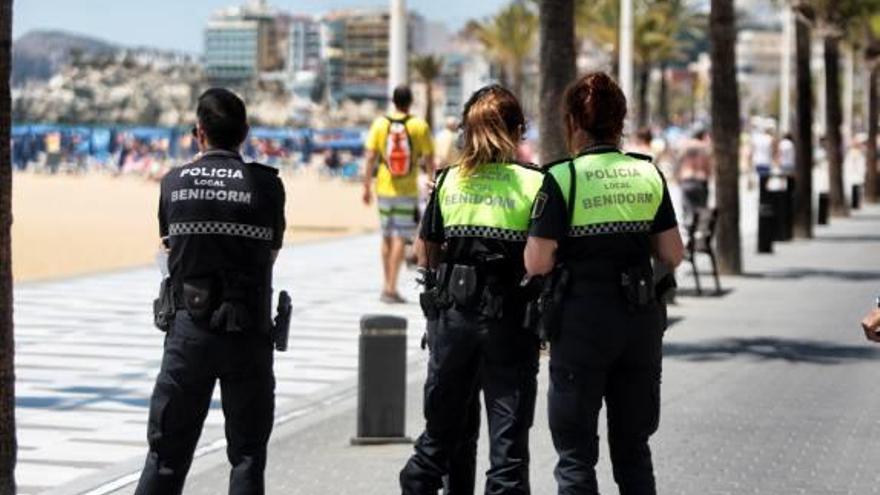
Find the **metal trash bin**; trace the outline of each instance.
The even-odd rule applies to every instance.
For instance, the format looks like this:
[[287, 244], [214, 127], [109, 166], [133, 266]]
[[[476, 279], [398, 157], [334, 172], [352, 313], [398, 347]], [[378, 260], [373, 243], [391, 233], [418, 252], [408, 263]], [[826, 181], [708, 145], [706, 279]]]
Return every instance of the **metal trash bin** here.
[[359, 371], [357, 417], [357, 436], [351, 439], [351, 445], [372, 445], [413, 442], [405, 434], [406, 388], [407, 319], [385, 315], [368, 315], [361, 318], [359, 345]]
[[772, 183], [768, 186], [775, 198], [775, 226], [774, 241], [791, 241], [794, 236], [794, 177], [783, 175], [777, 175], [772, 178]]
[[862, 185], [858, 184], [853, 184], [851, 188], [851, 206], [854, 211], [860, 209], [862, 200]]
[[830, 205], [830, 198], [828, 192], [819, 193], [818, 200], [818, 212], [817, 225], [828, 225], [829, 221]]
[[772, 253], [774, 249], [772, 245], [775, 237], [776, 225], [776, 217], [777, 197], [768, 188], [771, 182], [771, 176], [761, 176], [759, 179], [759, 194], [757, 246], [758, 253]]

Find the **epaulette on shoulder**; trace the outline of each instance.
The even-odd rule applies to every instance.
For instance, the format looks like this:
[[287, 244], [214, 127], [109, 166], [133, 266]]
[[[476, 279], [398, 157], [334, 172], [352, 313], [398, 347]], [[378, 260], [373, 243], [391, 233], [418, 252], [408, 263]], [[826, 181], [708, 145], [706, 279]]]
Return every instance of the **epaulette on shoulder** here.
[[541, 168], [546, 172], [548, 172], [554, 167], [562, 165], [566, 165], [574, 159], [569, 157], [561, 159], [546, 164]]
[[255, 169], [270, 173], [274, 175], [279, 175], [279, 169], [274, 167], [256, 162], [252, 162], [247, 164], [248, 166], [255, 167]]
[[653, 163], [653, 156], [641, 153], [635, 152], [626, 152], [625, 155], [632, 158], [649, 162], [649, 163]]

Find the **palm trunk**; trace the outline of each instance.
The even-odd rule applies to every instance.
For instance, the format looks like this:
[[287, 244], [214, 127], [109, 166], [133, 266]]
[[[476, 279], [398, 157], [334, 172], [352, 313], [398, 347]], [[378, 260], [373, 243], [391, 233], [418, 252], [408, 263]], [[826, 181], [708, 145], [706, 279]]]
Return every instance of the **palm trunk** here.
[[713, 69], [711, 73], [712, 131], [716, 169], [716, 203], [718, 211], [717, 238], [720, 272], [728, 274], [742, 274], [742, 263], [739, 204], [739, 153], [740, 115], [735, 56], [736, 30], [734, 6], [734, 0], [711, 0], [711, 7], [709, 31], [711, 47], [710, 54]]
[[839, 39], [834, 36], [827, 36], [824, 41], [824, 52], [826, 87], [826, 136], [829, 176], [829, 196], [832, 215], [843, 217], [849, 214], [844, 188], [843, 165], [843, 141], [841, 132], [842, 120], [842, 108], [839, 75]]
[[812, 132], [813, 118], [811, 63], [811, 39], [810, 26], [805, 20], [797, 19], [796, 24], [796, 103], [795, 142], [796, 168], [794, 206], [794, 235], [799, 238], [813, 238], [813, 136]]
[[880, 84], [880, 65], [876, 65], [870, 70], [868, 92], [869, 96], [868, 101], [868, 115], [866, 157], [865, 195], [868, 202], [877, 203], [880, 199], [878, 196], [878, 188], [877, 153], [878, 118], [880, 118], [880, 101], [878, 101], [878, 84]]
[[639, 77], [638, 104], [638, 123], [639, 127], [644, 127], [648, 125], [649, 120], [649, 112], [648, 91], [649, 87], [651, 66], [647, 63], [643, 63], [640, 68]]
[[426, 81], [426, 120], [428, 124], [429, 128], [433, 129], [434, 123], [434, 116], [433, 87], [433, 83], [430, 81]]
[[661, 74], [658, 92], [658, 112], [659, 122], [662, 127], [665, 128], [669, 126], [669, 98], [668, 83], [666, 78], [667, 74], [667, 65], [665, 62], [661, 64], [660, 69]]
[[561, 114], [562, 106], [562, 97], [566, 88], [576, 77], [574, 0], [541, 0], [540, 5], [540, 77], [539, 83], [540, 101], [539, 123], [540, 159], [544, 164], [560, 159], [569, 155], [564, 124]]
[[11, 259], [11, 232], [12, 216], [11, 207], [12, 169], [10, 149], [11, 121], [11, 97], [9, 84], [11, 57], [12, 19], [12, 0], [0, 0], [0, 493], [11, 494], [16, 492], [14, 475], [17, 451], [15, 424], [15, 395], [12, 280]]

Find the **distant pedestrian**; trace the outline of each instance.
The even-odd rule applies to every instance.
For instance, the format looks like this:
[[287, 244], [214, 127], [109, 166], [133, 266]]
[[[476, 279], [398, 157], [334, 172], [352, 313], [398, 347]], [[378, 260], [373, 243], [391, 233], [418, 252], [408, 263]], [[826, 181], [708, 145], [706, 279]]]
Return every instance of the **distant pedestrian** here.
[[423, 165], [427, 175], [431, 179], [434, 169], [433, 157], [434, 145], [429, 126], [424, 120], [408, 114], [414, 98], [408, 86], [400, 86], [394, 90], [392, 98], [395, 111], [388, 115], [377, 118], [371, 126], [365, 145], [367, 153], [363, 187], [363, 201], [367, 206], [371, 203], [373, 194], [372, 185], [374, 173], [376, 177], [376, 193], [382, 231], [382, 249], [381, 253], [384, 277], [384, 283], [380, 298], [383, 303], [405, 303], [398, 291], [398, 277], [405, 257], [406, 245], [414, 236], [418, 218], [418, 203], [419, 199], [418, 176], [420, 169]]
[[709, 195], [709, 182], [713, 174], [712, 159], [706, 130], [698, 130], [693, 135], [692, 139], [686, 140], [682, 143], [678, 156], [678, 163], [676, 175], [676, 179], [682, 191], [683, 216], [688, 222], [692, 221], [694, 213], [699, 209], [707, 207]]
[[435, 163], [438, 170], [454, 164], [457, 159], [457, 145], [459, 125], [458, 120], [454, 117], [448, 117], [445, 122], [444, 128], [438, 133], [435, 140], [436, 144]]
[[769, 175], [772, 169], [774, 153], [774, 137], [764, 123], [757, 127], [750, 137], [751, 150], [750, 154], [752, 169], [759, 177]]
[[778, 149], [777, 153], [780, 172], [785, 175], [793, 176], [795, 174], [796, 162], [795, 147], [792, 135], [786, 132], [783, 136], [778, 145]]
[[652, 156], [653, 152], [652, 148], [653, 134], [652, 130], [648, 127], [642, 127], [636, 132], [634, 141], [627, 147], [627, 151], [638, 153], [647, 156]]

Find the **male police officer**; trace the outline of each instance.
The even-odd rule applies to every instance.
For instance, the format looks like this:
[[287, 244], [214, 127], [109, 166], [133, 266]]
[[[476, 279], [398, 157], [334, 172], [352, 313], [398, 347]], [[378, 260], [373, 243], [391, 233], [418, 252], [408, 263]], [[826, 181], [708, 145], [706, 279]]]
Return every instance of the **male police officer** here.
[[274, 411], [274, 384], [271, 324], [272, 267], [283, 240], [285, 191], [276, 171], [262, 165], [243, 162], [238, 150], [249, 131], [244, 103], [227, 89], [209, 89], [199, 99], [197, 113], [198, 123], [194, 131], [201, 152], [194, 162], [170, 172], [162, 182], [159, 215], [160, 233], [169, 251], [170, 284], [175, 313], [167, 332], [163, 360], [151, 401], [148, 428], [149, 451], [136, 493], [140, 495], [180, 494], [210, 404], [215, 382], [220, 381], [231, 472], [229, 494], [263, 494], [267, 444], [272, 427]]

